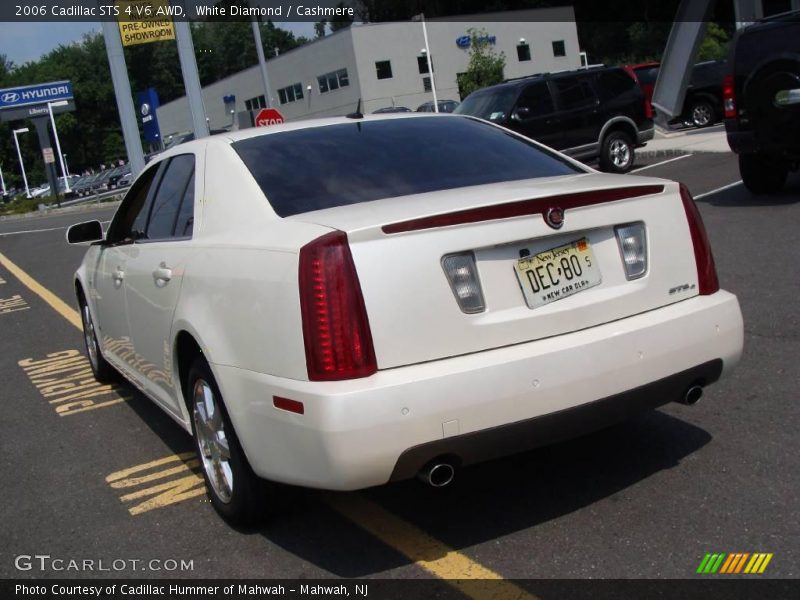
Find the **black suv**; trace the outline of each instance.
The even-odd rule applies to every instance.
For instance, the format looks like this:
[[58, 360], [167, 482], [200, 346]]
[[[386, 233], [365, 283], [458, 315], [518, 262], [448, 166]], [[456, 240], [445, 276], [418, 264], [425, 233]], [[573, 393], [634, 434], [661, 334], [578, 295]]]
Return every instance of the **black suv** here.
[[568, 72], [549, 73], [512, 80], [471, 93], [454, 112], [478, 117], [506, 127], [571, 156], [577, 159], [588, 160], [599, 158], [601, 170], [623, 174], [632, 168], [634, 161], [634, 148], [642, 146], [654, 136], [653, 120], [645, 115], [644, 95], [634, 78], [620, 67], [591, 67]]
[[776, 192], [784, 185], [789, 169], [796, 170], [800, 159], [800, 12], [793, 12], [762, 20], [738, 31], [733, 40], [730, 63], [732, 74], [727, 77], [724, 85], [725, 123], [729, 145], [739, 156], [739, 166], [743, 182], [750, 191], [757, 194]]

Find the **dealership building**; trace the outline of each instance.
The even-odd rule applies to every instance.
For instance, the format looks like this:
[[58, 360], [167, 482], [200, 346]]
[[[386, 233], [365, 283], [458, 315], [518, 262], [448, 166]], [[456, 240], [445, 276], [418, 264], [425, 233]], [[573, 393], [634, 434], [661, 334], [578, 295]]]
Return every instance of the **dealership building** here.
[[[422, 25], [419, 21], [356, 24], [269, 59], [266, 65], [271, 92], [271, 106], [278, 108], [287, 121], [317, 117], [344, 115], [355, 110], [360, 98], [364, 114], [389, 106], [404, 106], [414, 110], [421, 104], [433, 99]], [[471, 42], [468, 32], [472, 28], [485, 31], [485, 41], [494, 51], [505, 55], [504, 78], [515, 78], [540, 73], [574, 69], [582, 64], [573, 8], [563, 7], [491, 13], [426, 21], [427, 33], [438, 100], [459, 100], [458, 75], [468, 69]], [[250, 127], [253, 112], [267, 106], [260, 68], [255, 66], [206, 86], [202, 92], [206, 115], [211, 129]], [[163, 140], [169, 141], [171, 135], [192, 131], [192, 122], [187, 99], [183, 97], [158, 107], [157, 114]]]

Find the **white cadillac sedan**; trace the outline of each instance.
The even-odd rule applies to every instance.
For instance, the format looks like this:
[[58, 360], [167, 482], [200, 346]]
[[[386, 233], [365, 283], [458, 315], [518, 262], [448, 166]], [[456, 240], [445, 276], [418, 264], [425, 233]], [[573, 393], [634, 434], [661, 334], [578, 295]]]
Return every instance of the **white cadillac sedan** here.
[[231, 523], [254, 522], [275, 504], [284, 484], [351, 491], [418, 475], [433, 486], [448, 485], [458, 467], [574, 436], [671, 401], [690, 404], [740, 360], [744, 328], [736, 296], [720, 289], [708, 240], [698, 211], [686, 188], [672, 181], [598, 173], [517, 134], [469, 117], [437, 115], [352, 116], [223, 134], [180, 145], [163, 154], [138, 176], [104, 235], [98, 221], [72, 226], [68, 241], [91, 244], [74, 280], [89, 358], [98, 380], [121, 374], [194, 435], [213, 507]]

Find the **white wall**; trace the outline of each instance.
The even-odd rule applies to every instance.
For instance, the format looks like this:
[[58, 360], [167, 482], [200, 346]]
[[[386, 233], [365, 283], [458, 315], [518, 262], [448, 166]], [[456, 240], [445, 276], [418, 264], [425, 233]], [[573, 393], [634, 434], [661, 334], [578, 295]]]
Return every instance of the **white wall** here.
[[[362, 111], [366, 113], [385, 106], [400, 105], [413, 109], [432, 98], [432, 93], [423, 91], [423, 75], [419, 73], [417, 59], [424, 44], [421, 22], [405, 22], [355, 25], [268, 60], [267, 65], [273, 97], [272, 105], [278, 108], [287, 120], [315, 117], [343, 115], [355, 110], [358, 99], [362, 98]], [[504, 74], [507, 79], [544, 72], [573, 69], [580, 66], [579, 45], [572, 7], [494, 13], [504, 21], [491, 21], [492, 15], [463, 16], [460, 21], [430, 20], [427, 25], [438, 98], [459, 100], [456, 75], [467, 70], [470, 51], [458, 47], [455, 39], [466, 34], [469, 28], [485, 29], [488, 35], [496, 37], [495, 52], [505, 52], [506, 64]], [[231, 124], [231, 115], [225, 113], [223, 96], [236, 95], [236, 112], [245, 110], [245, 101], [265, 93], [258, 65], [203, 88], [203, 97], [211, 129], [222, 128]], [[180, 98], [159, 108], [158, 116], [163, 136], [192, 130], [187, 100]], [[320, 94], [317, 76], [342, 68], [348, 69], [350, 86]], [[278, 98], [278, 89], [300, 82], [303, 88], [304, 99], [281, 105]], [[375, 61], [391, 60], [392, 79], [377, 80]], [[520, 38], [525, 38], [530, 47], [532, 61], [519, 62], [516, 47]], [[553, 57], [552, 41], [565, 41], [566, 57]]]
[[[467, 34], [468, 28], [481, 29], [497, 40], [492, 50], [505, 53], [506, 66], [503, 73], [507, 79], [545, 72], [572, 69], [580, 67], [578, 37], [572, 7], [552, 9], [502, 12], [503, 21], [479, 21], [480, 16], [457, 22], [432, 20], [427, 22], [428, 35], [438, 99], [460, 100], [457, 83], [457, 74], [468, 70], [469, 50], [457, 46], [456, 39]], [[400, 105], [415, 109], [421, 103], [432, 100], [432, 93], [424, 91], [423, 78], [427, 76], [419, 73], [417, 59], [424, 44], [422, 25], [419, 21], [368, 25], [353, 28], [354, 44], [366, 110], [371, 111], [385, 106]], [[391, 60], [393, 78], [377, 80], [375, 62], [380, 60]], [[519, 62], [516, 47], [521, 37], [526, 39], [531, 51], [531, 60]], [[565, 41], [566, 57], [553, 57], [552, 41]]]

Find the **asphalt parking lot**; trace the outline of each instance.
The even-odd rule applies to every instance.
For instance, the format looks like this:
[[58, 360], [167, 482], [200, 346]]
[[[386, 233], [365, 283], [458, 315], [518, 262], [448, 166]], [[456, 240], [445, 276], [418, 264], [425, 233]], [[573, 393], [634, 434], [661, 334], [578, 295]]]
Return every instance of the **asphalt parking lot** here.
[[[350, 494], [300, 490], [289, 510], [257, 531], [237, 532], [218, 518], [205, 497], [190, 438], [161, 411], [129, 387], [109, 388], [86, 381], [82, 334], [76, 324], [72, 277], [84, 250], [65, 245], [65, 226], [92, 217], [108, 222], [114, 211], [110, 208], [0, 222], [0, 371], [3, 380], [0, 437], [5, 502], [0, 527], [0, 577], [93, 577], [93, 573], [15, 568], [15, 556], [41, 554], [67, 559], [192, 561], [192, 570], [155, 570], [131, 563], [109, 575], [142, 577], [311, 578], [354, 577], [403, 579], [534, 578], [692, 578], [706, 553], [773, 553], [763, 578], [797, 578], [800, 555], [800, 462], [797, 401], [800, 328], [797, 231], [800, 220], [800, 175], [794, 174], [781, 194], [755, 198], [740, 183], [734, 154], [702, 152], [671, 161], [659, 156], [640, 162], [641, 174], [683, 181], [697, 199], [710, 236], [722, 286], [738, 295], [745, 320], [745, 352], [734, 375], [711, 387], [697, 406], [670, 405], [615, 427], [582, 438], [460, 471], [453, 486], [435, 491], [413, 480]], [[71, 385], [80, 376], [80, 390]]]

